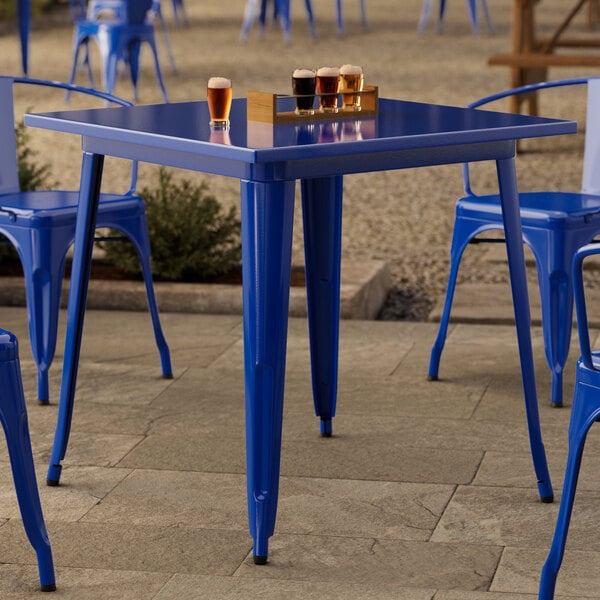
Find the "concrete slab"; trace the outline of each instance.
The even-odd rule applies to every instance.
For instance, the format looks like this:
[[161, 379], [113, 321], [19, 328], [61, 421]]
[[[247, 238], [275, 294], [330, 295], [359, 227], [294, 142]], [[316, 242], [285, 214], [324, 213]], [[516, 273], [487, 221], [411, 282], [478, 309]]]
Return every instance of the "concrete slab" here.
[[[342, 263], [340, 297], [340, 316], [345, 319], [374, 319], [380, 311], [392, 284], [390, 270], [384, 261], [368, 260], [352, 260], [344, 259]], [[154, 287], [160, 312], [178, 312], [220, 314], [242, 314], [242, 294], [240, 285], [156, 282]], [[147, 303], [144, 283], [140, 281], [120, 281], [90, 280], [87, 304], [88, 309], [147, 311]], [[25, 306], [25, 291], [22, 277], [3, 277], [0, 289], [0, 306]], [[304, 287], [291, 287], [289, 315], [297, 317], [306, 317], [306, 291]], [[68, 285], [64, 285], [61, 301], [62, 308], [66, 307], [68, 296]]]

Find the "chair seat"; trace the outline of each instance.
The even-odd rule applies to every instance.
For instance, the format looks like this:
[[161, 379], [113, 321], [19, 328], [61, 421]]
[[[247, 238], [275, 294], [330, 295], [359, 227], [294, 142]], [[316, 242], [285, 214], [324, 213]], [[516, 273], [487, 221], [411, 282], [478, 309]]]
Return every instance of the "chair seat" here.
[[[47, 222], [52, 221], [53, 224], [58, 224], [62, 219], [75, 223], [79, 195], [79, 191], [51, 190], [34, 191], [0, 195], [0, 223], [7, 219], [18, 225], [19, 220], [38, 223], [43, 226]], [[98, 214], [98, 220], [117, 210], [119, 215], [125, 215], [129, 210], [132, 216], [140, 210], [144, 210], [142, 198], [134, 195], [126, 196], [115, 194], [101, 193]]]
[[[600, 195], [586, 194], [574, 192], [527, 192], [519, 194], [520, 210], [523, 226], [542, 226], [551, 228], [577, 226], [583, 224], [588, 225], [593, 221], [600, 222]], [[487, 196], [467, 197], [460, 199], [456, 206], [456, 213], [457, 217], [471, 218], [494, 222], [502, 224], [502, 213], [499, 196], [496, 194]]]

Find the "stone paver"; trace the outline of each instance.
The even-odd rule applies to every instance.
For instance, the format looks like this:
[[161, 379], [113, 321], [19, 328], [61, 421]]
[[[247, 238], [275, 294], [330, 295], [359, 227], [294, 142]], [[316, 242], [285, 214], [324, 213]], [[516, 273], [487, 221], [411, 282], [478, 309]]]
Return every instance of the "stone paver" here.
[[[452, 374], [434, 383], [426, 380], [427, 355], [436, 326], [426, 323], [345, 321], [342, 326], [339, 400], [333, 438], [320, 438], [311, 400], [306, 320], [290, 320], [279, 512], [268, 567], [253, 565], [246, 516], [243, 383], [240, 318], [231, 316], [164, 314], [166, 335], [181, 358], [208, 344], [204, 362], [176, 365], [174, 380], [163, 380], [147, 362], [155, 357], [126, 343], [133, 353], [124, 360], [111, 359], [106, 327], [142, 330], [146, 314], [89, 311], [72, 432], [61, 485], [53, 489], [43, 485], [56, 416], [56, 405], [39, 406], [35, 400], [35, 374], [26, 337], [21, 346], [33, 444], [45, 516], [54, 551], [60, 587], [65, 598], [91, 598], [106, 587], [106, 597], [159, 599], [209, 597], [235, 600], [241, 596], [278, 598], [284, 589], [291, 598], [314, 598], [321, 587], [325, 598], [397, 598], [401, 600], [532, 600], [554, 527], [558, 506], [539, 503], [529, 451], [512, 326], [456, 325], [446, 360], [456, 362]], [[562, 600], [593, 597], [600, 544], [596, 523], [600, 480], [592, 456], [600, 447], [600, 432], [592, 430], [584, 461], [567, 554], [559, 585]], [[36, 587], [35, 560], [21, 525], [5, 449], [0, 451], [0, 553], [3, 559], [0, 596], [27, 599]], [[540, 413], [557, 500], [564, 468], [569, 408], [553, 409], [541, 401]], [[0, 313], [20, 331], [26, 330], [24, 308], [1, 308]], [[538, 342], [533, 350], [541, 370], [546, 364]], [[59, 387], [60, 357], [53, 368], [52, 381]], [[378, 339], [384, 356], [376, 362]], [[496, 370], [492, 357], [504, 357]]]

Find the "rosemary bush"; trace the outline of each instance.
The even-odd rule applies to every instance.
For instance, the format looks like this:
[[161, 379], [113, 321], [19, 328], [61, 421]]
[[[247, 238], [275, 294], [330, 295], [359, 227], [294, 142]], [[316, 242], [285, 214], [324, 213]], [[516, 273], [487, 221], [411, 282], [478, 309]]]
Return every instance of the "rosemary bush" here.
[[[166, 281], [205, 281], [234, 269], [241, 262], [240, 224], [233, 206], [225, 213], [219, 202], [207, 192], [208, 188], [205, 181], [198, 185], [186, 179], [177, 184], [168, 170], [162, 167], [159, 171], [159, 183], [156, 189], [143, 188], [140, 194], [145, 200], [147, 220], [152, 248], [152, 268], [155, 279]], [[135, 249], [131, 243], [116, 244], [103, 242], [102, 246], [106, 253], [106, 259], [125, 272], [141, 275], [139, 260]]]

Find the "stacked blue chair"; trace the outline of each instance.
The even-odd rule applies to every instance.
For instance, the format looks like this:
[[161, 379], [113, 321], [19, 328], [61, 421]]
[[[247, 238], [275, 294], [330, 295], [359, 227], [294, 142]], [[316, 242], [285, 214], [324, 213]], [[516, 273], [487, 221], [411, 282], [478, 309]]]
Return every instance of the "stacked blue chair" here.
[[[0, 103], [4, 107], [0, 114], [0, 132], [3, 142], [0, 148], [0, 234], [5, 235], [18, 251], [24, 272], [32, 351], [38, 370], [38, 400], [43, 403], [49, 403], [48, 371], [55, 353], [62, 283], [66, 254], [74, 239], [78, 199], [78, 191], [49, 190], [21, 191], [19, 185], [13, 110], [13, 83], [51, 87], [93, 96], [123, 106], [130, 106], [129, 102], [103, 92], [62, 83], [42, 80], [10, 77], [0, 77]], [[135, 194], [137, 163], [133, 163], [130, 189], [124, 194], [101, 193], [97, 222], [98, 227], [118, 230], [131, 240], [139, 254], [156, 341], [159, 350], [163, 376], [172, 377], [170, 353], [161, 327], [153, 284], [150, 259], [150, 244], [143, 199]]]
[[[473, 32], [476, 34], [480, 33], [477, 14], [477, 0], [467, 0], [467, 4]], [[421, 16], [419, 22], [418, 29], [419, 33], [424, 33], [431, 9], [431, 0], [424, 0]], [[440, 0], [438, 19], [436, 28], [438, 33], [442, 32], [446, 6], [446, 0]], [[487, 0], [481, 0], [481, 2], [488, 32], [493, 33], [494, 29], [487, 3]]]
[[[578, 249], [593, 240], [600, 232], [600, 170], [595, 162], [600, 146], [600, 116], [597, 108], [600, 104], [600, 94], [597, 80], [592, 78], [576, 78], [541, 83], [510, 89], [479, 100], [468, 106], [475, 108], [505, 97], [552, 88], [588, 84], [587, 120], [584, 165], [581, 192], [540, 191], [520, 193], [523, 239], [531, 249], [536, 261], [541, 301], [542, 324], [546, 357], [552, 376], [551, 402], [555, 406], [562, 406], [563, 369], [568, 355], [572, 329], [573, 295], [571, 284], [571, 260]], [[467, 244], [484, 232], [503, 229], [503, 219], [499, 195], [476, 196], [471, 189], [468, 165], [463, 165], [465, 196], [456, 203], [455, 223], [450, 254], [450, 270], [446, 296], [437, 337], [432, 348], [428, 376], [433, 380], [438, 378], [440, 358], [445, 342], [460, 261]]]
[[[240, 35], [241, 41], [245, 41], [257, 16], [259, 17], [260, 32], [261, 38], [264, 34], [264, 30], [266, 25], [268, 6], [271, 0], [260, 0], [260, 8], [258, 4], [259, 0], [247, 0], [242, 28]], [[291, 43], [290, 0], [273, 0], [273, 17], [280, 21], [286, 43]], [[305, 4], [311, 37], [316, 38], [316, 32], [314, 24], [314, 19], [311, 2], [310, 0], [305, 0]]]
[[568, 437], [568, 454], [561, 500], [554, 536], [548, 556], [542, 570], [538, 600], [553, 600], [559, 570], [563, 559], [582, 457], [587, 434], [592, 425], [600, 419], [600, 351], [592, 351], [590, 341], [584, 287], [583, 264], [587, 257], [600, 254], [600, 244], [590, 244], [580, 249], [574, 257], [572, 270], [576, 312], [581, 354], [576, 367], [576, 379]]
[[[102, 18], [109, 18], [121, 20], [126, 19], [127, 11], [127, 0], [90, 0], [87, 5], [86, 19], [92, 21]], [[153, 0], [151, 9], [148, 14], [148, 20], [151, 22], [156, 19], [160, 23], [163, 34], [165, 48], [167, 53], [172, 73], [176, 72], [176, 66], [172, 49], [167, 25], [162, 12], [160, 0]], [[89, 66], [89, 55], [83, 61]], [[127, 55], [122, 58], [127, 62]]]
[[43, 517], [37, 485], [21, 376], [17, 338], [7, 330], [0, 329], [0, 403], [0, 419], [5, 435], [18, 502], [26, 534], [37, 555], [39, 577], [42, 591], [54, 591], [56, 587], [51, 548]]
[[124, 15], [120, 12], [107, 19], [103, 18], [92, 19], [88, 18], [84, 0], [70, 0], [72, 13], [75, 24], [72, 65], [69, 80], [70, 85], [74, 83], [78, 64], [80, 48], [84, 48], [83, 64], [86, 68], [91, 87], [94, 87], [94, 80], [90, 63], [89, 42], [93, 39], [98, 46], [102, 60], [102, 81], [104, 89], [109, 93], [113, 92], [116, 81], [118, 62], [126, 59], [133, 87], [134, 97], [137, 101], [137, 85], [139, 74], [139, 61], [140, 47], [143, 41], [148, 44], [153, 55], [157, 79], [165, 102], [169, 101], [161, 72], [154, 34], [154, 26], [147, 16], [153, 5], [153, 0], [138, 0], [126, 3], [126, 10]]
[[[262, 37], [266, 25], [268, 9], [271, 0], [260, 0], [260, 7], [257, 0], [247, 0], [244, 19], [240, 36], [241, 40], [245, 41], [258, 14], [259, 23]], [[290, 0], [273, 0], [273, 17], [280, 20], [284, 34], [284, 37], [287, 43], [291, 42]], [[342, 0], [335, 0], [336, 4], [336, 24], [339, 35], [343, 35], [344, 31], [343, 19]], [[312, 7], [311, 0], [305, 0], [305, 4], [310, 31], [313, 38], [317, 37], [314, 22], [314, 15]], [[367, 22], [365, 0], [359, 0], [360, 13], [362, 26], [367, 28]]]

